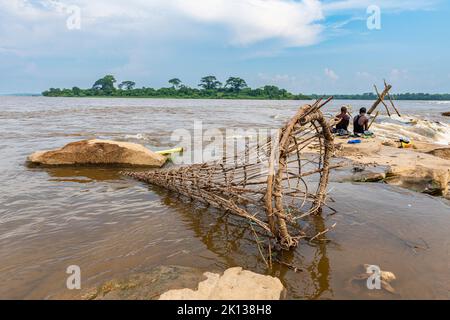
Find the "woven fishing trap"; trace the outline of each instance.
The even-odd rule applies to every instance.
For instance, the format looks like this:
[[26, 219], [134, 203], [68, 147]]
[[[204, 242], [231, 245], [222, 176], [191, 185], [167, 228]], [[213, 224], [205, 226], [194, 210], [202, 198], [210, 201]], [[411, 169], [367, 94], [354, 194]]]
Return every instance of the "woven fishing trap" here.
[[333, 150], [333, 137], [329, 125], [320, 109], [332, 99], [324, 101], [320, 99], [311, 105], [304, 105], [297, 112], [276, 134], [255, 145], [245, 144], [245, 150], [232, 156], [224, 156], [220, 161], [216, 161], [143, 172], [125, 172], [124, 174], [141, 181], [168, 189], [227, 212], [249, 220], [251, 224], [258, 227], [270, 237], [275, 238], [283, 249], [289, 249], [297, 246], [300, 239], [306, 237], [299, 222], [312, 215], [319, 215], [325, 202], [330, 168], [330, 160]]

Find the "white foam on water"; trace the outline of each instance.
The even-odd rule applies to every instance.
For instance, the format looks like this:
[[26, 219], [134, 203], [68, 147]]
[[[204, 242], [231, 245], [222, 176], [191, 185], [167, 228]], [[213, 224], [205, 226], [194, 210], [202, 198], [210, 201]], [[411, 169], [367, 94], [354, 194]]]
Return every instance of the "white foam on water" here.
[[415, 116], [407, 115], [402, 117], [394, 116], [390, 118], [386, 116], [382, 116], [377, 119], [372, 128], [375, 133], [379, 136], [387, 138], [399, 138], [406, 137], [410, 139], [420, 141], [444, 145], [450, 145], [450, 125], [442, 122], [432, 121]]
[[142, 134], [138, 133], [140, 134], [131, 135], [127, 134], [126, 136], [125, 134], [125, 139], [133, 139], [142, 140], [146, 140], [146, 137]]

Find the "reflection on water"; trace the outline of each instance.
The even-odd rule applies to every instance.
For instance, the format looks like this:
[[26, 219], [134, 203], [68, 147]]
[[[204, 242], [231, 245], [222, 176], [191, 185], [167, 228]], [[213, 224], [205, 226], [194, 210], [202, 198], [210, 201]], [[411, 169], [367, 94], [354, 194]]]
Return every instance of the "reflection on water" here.
[[107, 181], [120, 180], [121, 178], [120, 171], [128, 168], [101, 168], [63, 167], [55, 167], [53, 168], [49, 167], [47, 168], [43, 168], [48, 174], [50, 178], [49, 181], [59, 182], [76, 182], [83, 183], [99, 181]]
[[[268, 269], [257, 248], [257, 244], [254, 233], [249, 226], [247, 221], [197, 202], [192, 202], [184, 197], [158, 187], [150, 187], [152, 191], [160, 196], [167, 207], [176, 211], [189, 228], [194, 232], [195, 236], [203, 242], [208, 250], [212, 252], [223, 261], [220, 265], [222, 270], [231, 266], [242, 266], [263, 274], [269, 274], [277, 277], [289, 288], [291, 283], [285, 278], [287, 274], [295, 273], [294, 268], [298, 268], [298, 272], [302, 272], [301, 276], [309, 279], [309, 287], [303, 292], [299, 292], [289, 297], [295, 297], [305, 299], [315, 299], [334, 296], [329, 282], [330, 272], [330, 264], [326, 253], [327, 241], [320, 241], [312, 243], [301, 243], [311, 249], [306, 260], [300, 250], [289, 252], [272, 248], [272, 257], [273, 265], [272, 269]], [[314, 234], [324, 231], [327, 228], [323, 217], [314, 217], [312, 223], [315, 227]], [[269, 256], [269, 240], [257, 232], [258, 240], [262, 242], [263, 254]]]
[[[307, 269], [310, 274], [313, 281], [315, 290], [311, 294], [306, 297], [312, 299], [317, 299], [322, 297], [333, 296], [333, 292], [330, 286], [330, 265], [326, 250], [327, 250], [327, 243], [322, 241], [316, 246], [316, 250], [311, 265]], [[317, 234], [324, 231], [327, 227], [325, 226], [324, 219], [320, 216], [314, 218], [315, 233]]]
[[[311, 233], [322, 231], [337, 221], [337, 227], [325, 236], [330, 242], [303, 243], [293, 252], [273, 252], [273, 270], [268, 270], [257, 249], [254, 236], [245, 221], [164, 190], [121, 177], [119, 168], [50, 168], [28, 167], [24, 165], [26, 157], [34, 151], [55, 148], [80, 139], [101, 138], [140, 142], [151, 148], [163, 148], [177, 145], [170, 140], [171, 125], [190, 129], [194, 120], [204, 120], [204, 128], [274, 128], [290, 117], [299, 105], [299, 101], [186, 101], [131, 99], [76, 99], [8, 98], [0, 97], [0, 151], [1, 184], [0, 194], [0, 298], [54, 298], [66, 293], [66, 267], [75, 263], [81, 267], [83, 288], [95, 286], [111, 279], [125, 277], [158, 265], [181, 265], [207, 271], [221, 272], [229, 267], [240, 266], [250, 270], [279, 277], [288, 290], [288, 297], [298, 299], [360, 298], [377, 299], [448, 298], [448, 238], [450, 205], [443, 200], [380, 184], [364, 184], [334, 183], [330, 185], [338, 214], [315, 219]], [[398, 280], [392, 284], [398, 294], [368, 291], [364, 286], [349, 286], [349, 282], [366, 262], [396, 273]], [[432, 107], [428, 104], [416, 113], [433, 114]], [[341, 102], [334, 102], [329, 112], [337, 111]], [[427, 250], [421, 248], [422, 240], [427, 243]], [[442, 112], [439, 105], [434, 113]]]

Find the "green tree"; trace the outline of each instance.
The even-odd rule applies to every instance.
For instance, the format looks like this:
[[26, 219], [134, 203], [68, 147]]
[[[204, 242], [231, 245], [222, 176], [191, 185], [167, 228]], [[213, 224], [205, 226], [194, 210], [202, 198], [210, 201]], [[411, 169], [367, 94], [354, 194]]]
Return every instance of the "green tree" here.
[[96, 81], [93, 86], [93, 89], [100, 90], [101, 90], [106, 93], [110, 93], [109, 94], [115, 89], [114, 84], [116, 81], [115, 77], [112, 75], [107, 75], [102, 78]]
[[124, 81], [118, 85], [119, 89], [121, 89], [121, 90], [125, 88], [125, 90], [133, 90], [136, 84], [135, 82], [131, 81]]
[[51, 88], [47, 91], [44, 91], [43, 94], [44, 96], [55, 97], [62, 96], [61, 89], [57, 88]]
[[181, 80], [177, 78], [174, 78], [168, 81], [171, 84], [173, 88], [178, 89], [182, 82]]
[[243, 89], [248, 87], [248, 86], [245, 80], [241, 78], [237, 77], [230, 77], [226, 82], [225, 87], [230, 89], [236, 92], [240, 92]]
[[77, 96], [81, 96], [80, 95], [82, 91], [82, 89], [79, 89], [81, 88], [75, 86], [75, 87], [72, 88], [72, 91], [73, 95]]
[[264, 86], [263, 90], [265, 94], [266, 95], [270, 98], [272, 99], [280, 95], [280, 89], [276, 86], [271, 85], [267, 85], [265, 86]]
[[200, 83], [199, 86], [206, 90], [215, 90], [219, 88], [222, 84], [220, 81], [219, 82], [215, 76], [207, 76], [202, 78]]

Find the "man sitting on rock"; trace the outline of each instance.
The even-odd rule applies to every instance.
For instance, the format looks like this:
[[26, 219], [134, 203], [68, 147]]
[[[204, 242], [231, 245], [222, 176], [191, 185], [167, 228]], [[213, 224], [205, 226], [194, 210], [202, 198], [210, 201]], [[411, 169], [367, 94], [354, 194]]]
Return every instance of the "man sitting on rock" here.
[[360, 109], [360, 114], [355, 117], [353, 122], [354, 130], [354, 134], [357, 135], [361, 135], [368, 131], [369, 127], [369, 119], [366, 114], [367, 112], [366, 107], [365, 109], [364, 107]]
[[344, 135], [348, 134], [348, 128], [350, 121], [350, 116], [349, 116], [347, 107], [343, 106], [341, 109], [341, 113], [335, 116], [335, 120], [340, 122], [337, 123], [335, 128], [333, 128], [333, 133], [336, 133], [340, 135]]

